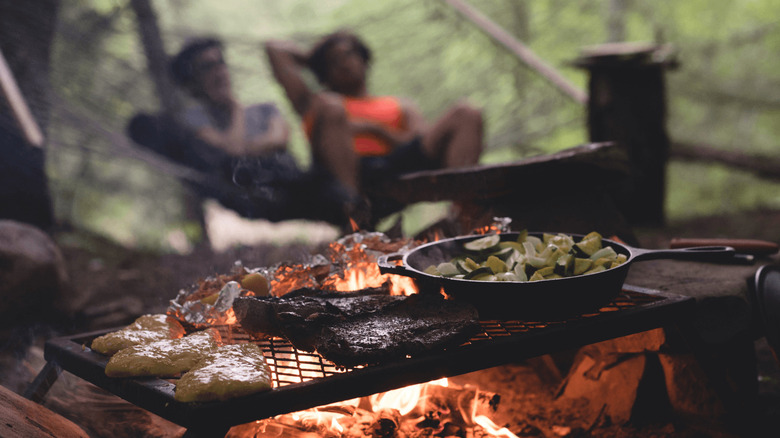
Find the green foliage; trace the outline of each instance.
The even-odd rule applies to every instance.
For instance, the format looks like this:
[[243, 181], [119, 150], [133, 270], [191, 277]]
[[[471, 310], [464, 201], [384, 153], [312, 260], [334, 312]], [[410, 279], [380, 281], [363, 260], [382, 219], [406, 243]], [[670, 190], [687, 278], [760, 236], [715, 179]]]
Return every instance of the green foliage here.
[[[466, 99], [484, 109], [487, 149], [483, 163], [503, 162], [570, 147], [587, 141], [585, 108], [566, 96], [440, 0], [402, 0], [372, 3], [364, 0], [242, 0], [208, 1], [154, 0], [167, 52], [174, 53], [187, 38], [197, 35], [217, 35], [226, 42], [226, 55], [238, 93], [243, 102], [277, 101], [293, 127], [292, 150], [303, 166], [309, 163], [309, 153], [296, 116], [270, 72], [261, 45], [269, 38], [293, 39], [308, 47], [320, 34], [346, 27], [360, 33], [376, 54], [369, 82], [373, 93], [412, 97], [431, 121], [460, 99]], [[48, 165], [58, 216], [132, 245], [148, 247], [160, 246], [169, 230], [193, 227], [184, 211], [184, 190], [175, 178], [133, 157], [124, 133], [126, 121], [137, 111], [156, 111], [159, 104], [148, 74], [134, 14], [128, 0], [82, 0], [62, 3], [53, 54], [53, 115], [48, 136], [51, 140]], [[702, 144], [750, 153], [776, 154], [779, 132], [780, 90], [780, 32], [774, 0], [735, 2], [724, 0], [659, 0], [651, 2], [629, 1], [622, 19], [627, 41], [671, 42], [678, 50], [681, 66], [667, 74], [668, 130], [672, 141]], [[583, 47], [607, 42], [610, 0], [492, 0], [476, 2], [468, 2], [513, 35], [578, 88], [587, 87], [587, 73], [570, 65]], [[778, 204], [776, 185], [719, 167], [673, 163], [669, 166], [667, 216], [674, 219]], [[428, 207], [421, 207], [406, 214], [410, 217], [429, 215]], [[187, 232], [195, 240], [198, 232]]]

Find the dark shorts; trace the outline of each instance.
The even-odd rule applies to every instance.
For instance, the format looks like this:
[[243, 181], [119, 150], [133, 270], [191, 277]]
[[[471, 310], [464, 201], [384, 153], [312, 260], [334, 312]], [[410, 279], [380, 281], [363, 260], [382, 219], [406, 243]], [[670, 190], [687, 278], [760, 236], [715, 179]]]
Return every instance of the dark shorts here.
[[373, 157], [365, 157], [361, 158], [361, 176], [363, 184], [370, 187], [395, 178], [402, 174], [433, 169], [440, 167], [438, 163], [426, 156], [422, 148], [422, 139], [418, 136], [408, 142], [397, 147], [389, 154], [385, 156]]

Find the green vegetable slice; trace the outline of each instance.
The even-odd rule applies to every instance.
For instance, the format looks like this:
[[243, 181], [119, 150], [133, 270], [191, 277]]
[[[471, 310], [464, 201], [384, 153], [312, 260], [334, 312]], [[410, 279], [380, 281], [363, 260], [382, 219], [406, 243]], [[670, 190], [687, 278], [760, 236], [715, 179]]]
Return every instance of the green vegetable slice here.
[[492, 234], [467, 242], [463, 245], [466, 250], [477, 252], [487, 251], [492, 249], [498, 245], [500, 241], [500, 235], [496, 234]]
[[493, 271], [488, 267], [480, 267], [472, 271], [467, 274], [465, 274], [464, 279], [471, 279], [476, 280], [480, 279], [479, 277], [489, 276], [493, 276]]
[[602, 236], [595, 231], [586, 235], [578, 242], [571, 236], [561, 233], [557, 234], [545, 233], [542, 237], [530, 236], [524, 229], [516, 240], [501, 240], [502, 235], [492, 234], [477, 238], [463, 244], [464, 254], [455, 257], [451, 261], [429, 266], [424, 272], [435, 275], [473, 280], [498, 281], [532, 281], [589, 274], [616, 267], [628, 260], [626, 255], [617, 253], [612, 246], [602, 246]]
[[459, 270], [453, 263], [448, 262], [444, 262], [437, 265], [436, 269], [444, 276], [453, 276], [461, 273]]
[[504, 261], [498, 257], [491, 255], [486, 259], [485, 265], [491, 269], [493, 273], [507, 272], [508, 268]]

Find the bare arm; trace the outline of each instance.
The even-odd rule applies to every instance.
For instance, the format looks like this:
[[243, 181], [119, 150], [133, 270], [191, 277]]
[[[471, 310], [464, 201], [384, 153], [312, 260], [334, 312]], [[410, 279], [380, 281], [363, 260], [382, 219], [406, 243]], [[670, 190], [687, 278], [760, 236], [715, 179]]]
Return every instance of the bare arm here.
[[231, 122], [225, 131], [220, 131], [211, 126], [205, 126], [196, 130], [196, 135], [208, 143], [217, 148], [221, 149], [234, 156], [244, 155], [246, 153], [245, 136], [245, 112], [243, 107], [237, 102], [233, 100], [231, 111]]
[[248, 155], [262, 155], [275, 150], [281, 150], [286, 148], [288, 142], [290, 130], [288, 124], [280, 114], [276, 114], [269, 122], [268, 130], [261, 135], [256, 136], [247, 141], [246, 150]]
[[314, 93], [309, 87], [304, 80], [302, 72], [306, 67], [307, 55], [292, 42], [286, 41], [273, 40], [265, 43], [265, 50], [275, 78], [284, 89], [289, 100], [296, 112], [302, 117], [308, 109], [312, 97]]

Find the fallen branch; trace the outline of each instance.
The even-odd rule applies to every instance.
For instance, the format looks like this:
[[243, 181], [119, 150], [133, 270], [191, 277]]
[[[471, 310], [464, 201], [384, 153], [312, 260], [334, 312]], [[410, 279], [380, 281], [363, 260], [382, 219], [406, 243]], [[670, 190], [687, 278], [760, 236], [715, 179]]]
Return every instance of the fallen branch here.
[[780, 180], [780, 159], [772, 157], [759, 155], [750, 155], [740, 152], [727, 150], [701, 144], [683, 143], [672, 143], [670, 153], [670, 158], [682, 161], [697, 162], [713, 162], [725, 165], [749, 172], [763, 178], [774, 180]]

